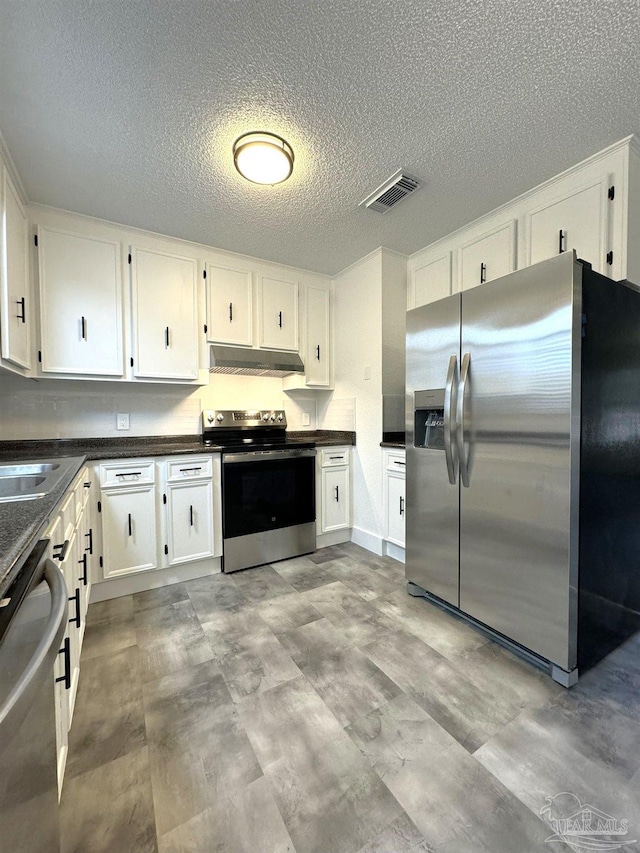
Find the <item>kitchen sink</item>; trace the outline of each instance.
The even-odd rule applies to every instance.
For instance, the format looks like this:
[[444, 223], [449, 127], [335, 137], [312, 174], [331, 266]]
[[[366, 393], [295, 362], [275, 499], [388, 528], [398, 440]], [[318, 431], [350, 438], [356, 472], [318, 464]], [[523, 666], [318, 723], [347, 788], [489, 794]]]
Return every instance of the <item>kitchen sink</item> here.
[[44, 497], [52, 491], [71, 468], [79, 466], [81, 460], [76, 457], [67, 457], [62, 459], [21, 462], [15, 462], [0, 465], [0, 502], [5, 502], [36, 499]]

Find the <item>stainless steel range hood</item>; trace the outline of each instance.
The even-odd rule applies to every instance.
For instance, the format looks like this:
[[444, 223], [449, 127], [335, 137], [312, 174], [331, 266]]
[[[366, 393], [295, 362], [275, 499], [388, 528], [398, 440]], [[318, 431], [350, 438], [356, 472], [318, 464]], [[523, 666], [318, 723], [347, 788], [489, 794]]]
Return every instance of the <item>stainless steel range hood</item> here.
[[209, 371], [213, 373], [261, 376], [283, 376], [295, 373], [304, 373], [304, 365], [298, 353], [268, 350], [246, 349], [230, 346], [212, 345], [210, 349], [210, 366]]

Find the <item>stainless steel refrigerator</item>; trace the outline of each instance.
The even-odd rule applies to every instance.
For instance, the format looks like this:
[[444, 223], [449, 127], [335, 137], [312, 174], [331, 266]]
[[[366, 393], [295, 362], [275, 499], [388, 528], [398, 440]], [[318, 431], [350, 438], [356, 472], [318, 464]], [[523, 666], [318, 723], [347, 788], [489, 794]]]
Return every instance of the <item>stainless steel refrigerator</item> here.
[[640, 627], [640, 293], [634, 286], [602, 277], [576, 259], [573, 251], [407, 313], [407, 448], [406, 571], [408, 591], [460, 613], [540, 665], [549, 667], [553, 678], [569, 687], [576, 677]]

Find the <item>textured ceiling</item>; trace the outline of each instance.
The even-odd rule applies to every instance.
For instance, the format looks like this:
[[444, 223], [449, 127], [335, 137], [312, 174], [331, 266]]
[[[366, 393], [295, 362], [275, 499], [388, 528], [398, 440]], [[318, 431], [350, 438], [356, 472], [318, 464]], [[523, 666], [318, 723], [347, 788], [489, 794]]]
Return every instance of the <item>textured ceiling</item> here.
[[[205, 0], [103, 0], [0, 0], [0, 127], [31, 200], [326, 273], [334, 273], [381, 245], [409, 254], [640, 127], [640, 0]], [[293, 178], [278, 187], [261, 187], [244, 182], [232, 167], [231, 144], [240, 133], [252, 129], [268, 129], [287, 137], [297, 154]], [[386, 215], [361, 210], [357, 204], [400, 166], [426, 181], [427, 186]]]

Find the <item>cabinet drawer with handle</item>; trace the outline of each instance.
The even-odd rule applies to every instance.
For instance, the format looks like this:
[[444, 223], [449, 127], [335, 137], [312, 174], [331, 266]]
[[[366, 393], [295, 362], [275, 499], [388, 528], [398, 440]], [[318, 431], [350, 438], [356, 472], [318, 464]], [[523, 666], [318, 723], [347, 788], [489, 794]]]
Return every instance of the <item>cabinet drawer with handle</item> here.
[[349, 464], [350, 460], [350, 452], [349, 448], [331, 448], [327, 449], [322, 449], [320, 453], [320, 461], [321, 467], [343, 466]]
[[406, 461], [405, 453], [386, 453], [386, 464], [385, 466], [387, 471], [394, 471], [400, 474], [404, 474], [406, 469]]
[[155, 469], [154, 460], [127, 460], [126, 462], [102, 463], [99, 468], [100, 484], [102, 488], [110, 488], [140, 484], [153, 484], [155, 480]]
[[167, 462], [167, 482], [172, 482], [196, 479], [210, 479], [212, 476], [212, 458], [210, 455], [205, 457], [189, 457], [172, 460]]

